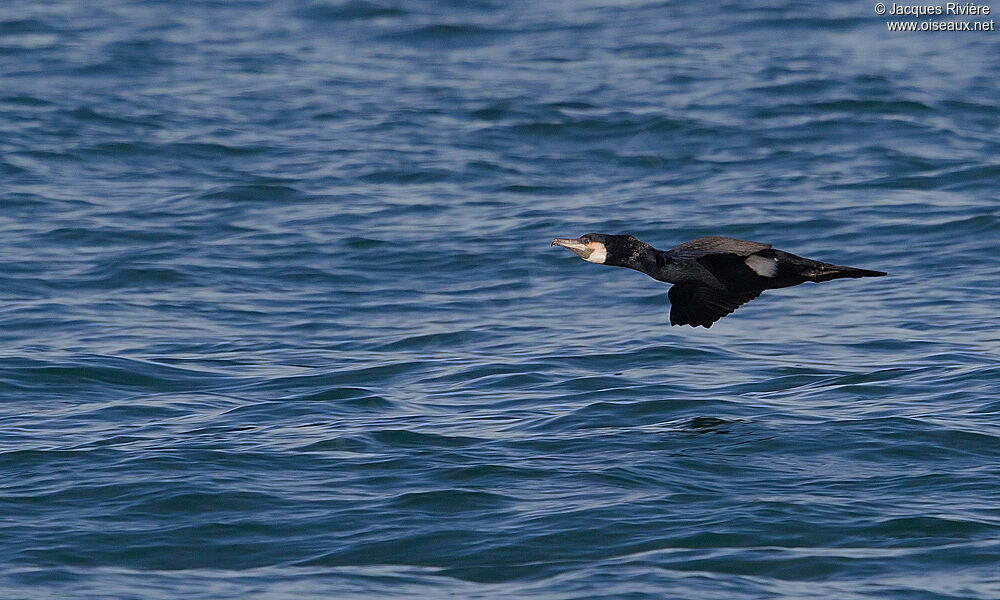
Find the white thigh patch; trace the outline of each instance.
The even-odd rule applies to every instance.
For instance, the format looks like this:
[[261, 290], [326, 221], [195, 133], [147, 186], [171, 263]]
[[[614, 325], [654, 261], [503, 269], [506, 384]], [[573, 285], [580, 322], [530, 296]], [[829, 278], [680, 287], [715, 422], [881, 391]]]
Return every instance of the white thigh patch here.
[[756, 255], [751, 255], [745, 259], [745, 263], [755, 272], [759, 275], [765, 277], [774, 277], [778, 269], [778, 263], [777, 259], [764, 257]]

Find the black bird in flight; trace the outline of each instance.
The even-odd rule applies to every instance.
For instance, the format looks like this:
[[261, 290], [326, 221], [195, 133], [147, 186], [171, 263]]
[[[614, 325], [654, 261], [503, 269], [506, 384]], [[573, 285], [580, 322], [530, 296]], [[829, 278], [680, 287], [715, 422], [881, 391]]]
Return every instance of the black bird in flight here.
[[821, 282], [835, 279], [885, 276], [885, 272], [836, 265], [805, 258], [773, 248], [768, 244], [717, 236], [703, 237], [682, 244], [666, 251], [658, 250], [630, 235], [614, 235], [590, 233], [576, 239], [557, 238], [551, 244], [566, 247], [588, 262], [629, 268], [640, 271], [658, 280], [674, 284], [667, 293], [671, 306], [670, 324], [708, 327], [743, 304], [759, 296], [764, 290], [794, 286], [808, 281]]

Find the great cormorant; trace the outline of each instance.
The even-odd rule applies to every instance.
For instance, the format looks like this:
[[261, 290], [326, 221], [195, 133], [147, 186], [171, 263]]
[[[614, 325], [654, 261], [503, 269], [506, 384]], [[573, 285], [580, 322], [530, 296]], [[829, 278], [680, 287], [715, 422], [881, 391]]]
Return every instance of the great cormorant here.
[[717, 236], [703, 237], [687, 242], [666, 251], [658, 250], [630, 235], [614, 235], [590, 233], [576, 239], [557, 238], [551, 244], [568, 248], [588, 262], [629, 268], [640, 271], [658, 280], [674, 284], [668, 292], [671, 308], [670, 316], [671, 324], [709, 327], [717, 320], [731, 313], [743, 304], [759, 296], [764, 290], [794, 286], [808, 281], [821, 282], [834, 279], [885, 276], [884, 272], [841, 266], [809, 259], [776, 249], [767, 244]]

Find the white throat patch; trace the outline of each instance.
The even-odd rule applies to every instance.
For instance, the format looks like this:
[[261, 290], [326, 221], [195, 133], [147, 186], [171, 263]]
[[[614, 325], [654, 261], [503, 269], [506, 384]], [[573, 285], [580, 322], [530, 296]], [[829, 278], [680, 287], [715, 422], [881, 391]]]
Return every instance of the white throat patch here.
[[777, 259], [764, 257], [756, 255], [750, 255], [745, 259], [744, 263], [760, 276], [767, 277], [774, 277], [778, 269], [778, 263]]
[[585, 259], [589, 262], [600, 264], [604, 263], [607, 257], [607, 250], [604, 244], [600, 242], [593, 241], [588, 244], [593, 250], [591, 254]]

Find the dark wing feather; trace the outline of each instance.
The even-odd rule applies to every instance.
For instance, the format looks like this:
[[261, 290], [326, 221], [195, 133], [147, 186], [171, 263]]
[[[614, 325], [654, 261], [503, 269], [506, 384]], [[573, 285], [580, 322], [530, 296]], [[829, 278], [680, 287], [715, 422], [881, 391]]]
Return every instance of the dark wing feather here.
[[670, 319], [672, 325], [685, 325], [711, 327], [714, 322], [736, 310], [741, 305], [759, 296], [763, 290], [747, 290], [737, 291], [716, 289], [693, 281], [674, 285], [668, 292], [668, 297], [671, 303]]
[[700, 238], [678, 245], [667, 253], [694, 258], [709, 254], [732, 254], [743, 257], [771, 248], [770, 244], [741, 240], [718, 236], [709, 236]]

